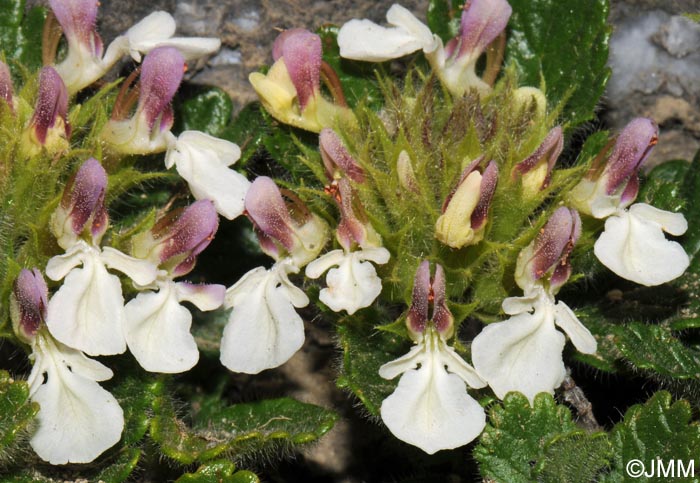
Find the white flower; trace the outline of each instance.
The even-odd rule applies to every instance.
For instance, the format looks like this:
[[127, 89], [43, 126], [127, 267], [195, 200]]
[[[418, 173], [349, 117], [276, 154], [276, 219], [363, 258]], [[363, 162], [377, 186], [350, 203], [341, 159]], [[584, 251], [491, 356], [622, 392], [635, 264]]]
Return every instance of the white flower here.
[[220, 306], [224, 297], [224, 287], [220, 285], [195, 285], [183, 282], [175, 282], [167, 276], [166, 271], [162, 271], [154, 286], [158, 291], [146, 291], [140, 293], [126, 305], [125, 339], [129, 349], [142, 367], [149, 372], [172, 373], [180, 373], [189, 370], [197, 363], [199, 356], [197, 345], [190, 331], [193, 316], [180, 302], [190, 302], [203, 311], [214, 310]]
[[227, 290], [224, 307], [233, 307], [221, 341], [221, 363], [232, 371], [252, 374], [256, 374], [264, 370], [280, 366], [291, 358], [302, 346], [305, 338], [303, 321], [294, 308], [306, 307], [310, 300], [302, 291], [291, 283], [288, 277], [289, 273], [296, 273], [300, 270], [287, 258], [279, 261], [270, 269], [259, 267], [250, 271], [235, 284]]
[[594, 248], [595, 254], [604, 265], [621, 277], [646, 286], [655, 286], [671, 281], [683, 274], [689, 265], [689, 258], [681, 245], [665, 238], [664, 231], [676, 236], [684, 234], [688, 227], [683, 214], [664, 211], [643, 203], [633, 204], [628, 210], [620, 210], [606, 219], [605, 229], [596, 242]]
[[235, 218], [243, 212], [245, 198], [250, 182], [241, 174], [228, 168], [240, 158], [241, 151], [237, 145], [228, 141], [216, 138], [198, 131], [184, 131], [176, 139], [172, 136], [165, 159], [166, 168], [170, 168], [174, 165], [182, 178], [186, 180], [195, 200], [208, 199], [212, 200], [219, 214], [230, 220]]
[[568, 306], [561, 301], [555, 304], [554, 298], [540, 287], [522, 297], [512, 297], [504, 300], [503, 308], [506, 313], [514, 316], [505, 321], [489, 324], [482, 331], [472, 342], [472, 360], [477, 373], [485, 379], [498, 397], [502, 399], [509, 391], [518, 391], [524, 394], [532, 403], [536, 395], [541, 392], [553, 393], [563, 380], [566, 374], [562, 354], [565, 343], [565, 335], [556, 329], [555, 324], [567, 334], [576, 348], [582, 353], [593, 354], [597, 348], [597, 342]]
[[320, 290], [320, 300], [335, 312], [345, 310], [351, 315], [360, 309], [370, 306], [382, 290], [381, 280], [377, 275], [374, 267], [369, 261], [379, 264], [386, 264], [390, 257], [389, 251], [382, 247], [377, 248], [370, 248], [349, 252], [340, 249], [329, 252], [309, 264], [306, 268], [306, 276], [313, 279], [318, 278], [331, 267], [338, 266], [329, 271], [326, 278], [327, 288]]
[[395, 392], [383, 401], [381, 408], [381, 417], [392, 433], [401, 440], [418, 447], [429, 454], [445, 449], [452, 449], [467, 444], [481, 433], [485, 425], [485, 414], [483, 409], [467, 392], [467, 386], [477, 388], [484, 387], [486, 383], [445, 341], [440, 333], [432, 327], [428, 327], [417, 344], [407, 354], [382, 366], [379, 370], [380, 377], [391, 379], [403, 373]]
[[88, 463], [119, 441], [124, 425], [123, 411], [114, 397], [96, 382], [112, 378], [112, 371], [100, 363], [87, 358], [81, 353], [55, 341], [43, 331], [39, 331], [32, 345], [34, 365], [28, 380], [31, 400], [40, 404], [38, 416], [38, 428], [31, 438], [30, 443], [35, 452], [44, 460], [55, 465], [71, 463]]
[[127, 349], [123, 330], [124, 326], [124, 302], [120, 281], [118, 277], [109, 273], [107, 267], [121, 271], [139, 285], [149, 285], [156, 277], [156, 267], [150, 262], [130, 257], [110, 247], [101, 250], [81, 240], [67, 250], [65, 254], [50, 258], [46, 268], [46, 275], [53, 280], [65, 279], [63, 284], [50, 300], [48, 308], [47, 325], [51, 333], [56, 339], [70, 347], [92, 355], [109, 355], [122, 353]]

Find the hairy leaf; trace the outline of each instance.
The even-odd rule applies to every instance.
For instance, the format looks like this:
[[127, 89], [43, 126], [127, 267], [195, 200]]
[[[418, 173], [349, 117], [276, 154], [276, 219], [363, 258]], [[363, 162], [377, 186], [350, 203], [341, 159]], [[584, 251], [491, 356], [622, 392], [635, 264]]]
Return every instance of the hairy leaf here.
[[607, 24], [608, 0], [592, 0], [568, 2], [557, 0], [509, 0], [514, 12], [510, 20], [506, 53], [506, 63], [513, 63], [519, 71], [521, 85], [538, 86], [544, 81], [548, 101], [551, 107], [565, 102], [563, 117], [572, 127], [594, 117], [595, 108], [610, 75], [610, 70], [606, 67], [610, 29]]
[[[42, 64], [42, 52], [40, 47], [44, 20], [46, 16], [46, 10], [41, 7], [34, 7], [26, 12], [25, 0], [0, 0], [0, 48], [8, 60], [15, 60], [28, 69], [38, 69]], [[11, 69], [15, 69], [19, 66], [11, 64]]]
[[213, 87], [201, 89], [192, 96], [183, 101], [176, 106], [177, 131], [194, 130], [201, 131], [216, 137], [220, 136], [226, 127], [231, 121], [233, 107], [231, 99], [223, 90]]
[[259, 483], [259, 478], [253, 473], [249, 471], [237, 471], [233, 462], [226, 460], [215, 460], [200, 466], [195, 473], [189, 473], [185, 474], [176, 480], [176, 483]]
[[29, 400], [29, 387], [25, 381], [14, 381], [7, 371], [0, 371], [0, 462], [11, 456], [11, 452], [17, 443], [18, 437], [22, 434], [38, 412], [39, 408], [38, 404]]

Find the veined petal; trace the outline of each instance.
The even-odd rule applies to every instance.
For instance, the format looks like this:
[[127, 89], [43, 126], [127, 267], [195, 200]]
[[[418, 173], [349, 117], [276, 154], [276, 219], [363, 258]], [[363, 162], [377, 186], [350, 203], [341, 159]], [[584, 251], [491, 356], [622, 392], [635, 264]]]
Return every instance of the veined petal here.
[[[382, 402], [381, 415], [384, 422], [393, 434], [401, 440], [418, 447], [429, 454], [445, 449], [451, 449], [467, 444], [479, 435], [485, 426], [485, 414], [483, 408], [472, 398], [468, 395], [464, 381], [460, 375], [447, 372], [444, 361], [453, 359], [453, 355], [445, 352], [446, 346], [437, 333], [431, 330], [426, 337], [405, 356], [382, 367], [379, 375], [396, 375], [396, 369], [420, 363], [420, 369], [410, 368], [403, 374], [395, 391]], [[476, 379], [483, 385], [477, 375], [469, 379]], [[394, 367], [388, 365], [399, 362]], [[423, 357], [416, 357], [419, 353]]]
[[478, 374], [487, 381], [497, 396], [502, 399], [509, 391], [518, 391], [524, 394], [532, 403], [536, 395], [541, 392], [553, 393], [555, 388], [560, 385], [566, 374], [562, 356], [565, 340], [564, 335], [555, 329], [553, 307], [546, 305], [537, 307], [534, 313], [524, 313], [512, 317], [506, 321], [488, 324], [472, 342], [472, 361]]
[[217, 309], [223, 304], [225, 296], [226, 289], [223, 285], [215, 284], [194, 284], [183, 282], [178, 282], [175, 286], [177, 293], [177, 297], [179, 301], [186, 301], [192, 303], [201, 311], [209, 311]]
[[189, 370], [197, 363], [199, 355], [196, 343], [190, 332], [192, 317], [189, 311], [179, 303], [176, 283], [171, 281], [159, 282], [159, 292], [141, 292], [125, 306], [126, 317], [125, 334], [128, 347], [141, 366], [149, 372], [178, 373]]
[[96, 381], [109, 379], [113, 373], [100, 363], [86, 358], [83, 354], [54, 341], [48, 335], [40, 335], [34, 345], [34, 366], [29, 378], [31, 399], [40, 404], [37, 429], [30, 441], [31, 446], [42, 459], [54, 465], [70, 463], [88, 463], [119, 441], [124, 425], [123, 412], [115, 398], [108, 392], [98, 385]]
[[580, 321], [571, 309], [563, 302], [559, 301], [555, 307], [555, 323], [567, 334], [578, 351], [587, 354], [594, 354], [597, 350], [597, 342], [590, 332]]
[[83, 255], [83, 268], [75, 268], [68, 273], [61, 288], [54, 294], [49, 303], [46, 323], [52, 335], [58, 340], [68, 346], [91, 355], [108, 355], [119, 354], [127, 350], [123, 332], [124, 314], [124, 302], [119, 278], [108, 273], [97, 250], [93, 250]]
[[148, 260], [140, 259], [129, 256], [111, 247], [104, 247], [100, 256], [103, 263], [110, 268], [121, 272], [126, 275], [139, 286], [146, 286], [152, 283], [156, 278], [158, 271], [157, 266]]
[[680, 244], [666, 239], [663, 232], [665, 225], [677, 233], [684, 227], [681, 218], [672, 216], [673, 214], [660, 215], [661, 210], [656, 210], [651, 207], [634, 205], [629, 211], [621, 210], [606, 220], [605, 229], [594, 245], [594, 253], [605, 266], [622, 278], [647, 286], [656, 286], [672, 280], [683, 274], [689, 264], [688, 256]]
[[166, 166], [170, 167], [174, 164], [181, 177], [187, 181], [191, 192], [196, 199], [211, 199], [220, 214], [228, 219], [233, 219], [241, 214], [244, 209], [244, 201], [250, 182], [241, 174], [228, 168], [240, 158], [240, 149], [236, 144], [196, 131], [185, 131], [178, 137], [176, 142], [170, 147], [166, 156]]
[[387, 13], [387, 21], [391, 27], [382, 27], [369, 20], [363, 20], [353, 19], [342, 26], [338, 34], [338, 44], [340, 48], [340, 55], [345, 58], [365, 61], [380, 62], [405, 56], [420, 49], [427, 50], [434, 50], [436, 41], [431, 31], [404, 7], [394, 3]]
[[305, 339], [303, 321], [294, 309], [306, 306], [309, 301], [305, 294], [288, 280], [288, 273], [294, 273], [299, 270], [288, 261], [284, 260], [277, 263], [270, 269], [257, 268], [248, 273], [236, 284], [227, 291], [226, 305], [233, 307], [221, 341], [221, 363], [234, 372], [256, 374], [266, 369], [277, 367], [289, 360], [302, 346]]

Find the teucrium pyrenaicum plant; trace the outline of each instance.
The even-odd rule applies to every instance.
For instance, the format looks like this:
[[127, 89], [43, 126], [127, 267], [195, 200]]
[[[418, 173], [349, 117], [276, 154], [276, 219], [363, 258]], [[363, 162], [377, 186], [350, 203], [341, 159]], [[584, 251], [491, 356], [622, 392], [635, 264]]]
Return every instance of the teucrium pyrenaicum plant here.
[[[287, 398], [225, 405], [230, 371], [249, 377], [285, 365], [306, 343], [309, 321], [318, 318], [338, 339], [343, 353], [338, 384], [351, 390], [396, 438], [429, 454], [478, 442], [475, 457], [484, 478], [553, 478], [589, 447], [588, 480], [622, 472], [618, 455], [626, 438], [638, 437], [653, 445], [665, 436], [632, 427], [627, 418], [608, 435], [585, 410], [585, 396], [573, 400], [569, 371], [575, 358], [602, 370], [619, 371], [618, 360], [626, 358], [641, 369], [683, 379], [667, 361], [693, 359], [693, 350], [674, 337], [670, 356], [647, 361], [630, 346], [655, 343], [636, 328], [611, 323], [592, 302], [598, 294], [575, 297], [585, 278], [605, 286], [614, 275], [651, 288], [679, 279], [687, 284], [695, 273], [695, 212], [680, 213], [696, 181], [695, 166], [661, 173], [645, 189], [643, 165], [659, 137], [654, 120], [635, 118], [620, 133], [593, 133], [580, 149], [573, 146], [573, 128], [590, 114], [608, 76], [603, 64], [607, 53], [606, 2], [597, 0], [564, 12], [552, 42], [581, 42], [570, 60], [541, 43], [523, 22], [557, 17], [561, 7], [553, 1], [432, 0], [427, 25], [397, 3], [388, 10], [385, 25], [359, 18], [315, 33], [298, 27], [281, 32], [272, 47], [272, 67], [249, 77], [261, 104], [246, 107], [232, 123], [230, 101], [217, 90], [179, 100], [186, 62], [217, 51], [218, 39], [176, 37], [173, 18], [155, 11], [105, 46], [96, 29], [97, 3], [90, 0], [54, 0], [44, 27], [41, 65], [26, 55], [0, 64], [0, 197], [0, 238], [8, 249], [0, 262], [2, 335], [25, 349], [32, 367], [27, 383], [0, 384], [0, 393], [20, 398], [26, 417], [7, 424], [8, 431], [25, 431], [36, 456], [52, 465], [85, 464], [85, 477], [123, 482], [140, 463], [151, 469], [162, 454], [183, 465], [199, 462], [202, 467], [177, 481], [204, 481], [210, 473], [243, 480], [256, 477], [216, 458], [229, 455], [236, 461], [316, 440], [333, 426], [334, 412]], [[126, 55], [139, 65], [125, 78], [106, 84], [102, 77]], [[577, 412], [598, 433], [590, 434], [572, 424], [570, 412], [551, 398], [562, 394]], [[174, 392], [193, 404], [189, 427], [175, 412]], [[661, 393], [647, 404], [669, 414], [680, 411]], [[212, 382], [165, 376], [195, 372], [207, 366]], [[30, 44], [24, 29], [31, 16], [17, 19], [16, 42]], [[212, 241], [223, 258], [216, 268], [206, 261]], [[684, 414], [675, 414], [681, 432], [695, 438]], [[542, 56], [541, 70], [528, 62], [525, 50]], [[688, 232], [689, 246], [666, 238]], [[630, 410], [629, 418], [644, 417], [647, 406]], [[657, 327], [672, 339], [672, 321]], [[6, 453], [24, 443], [8, 439]], [[387, 61], [406, 58], [402, 70]], [[223, 272], [231, 287], [216, 283]], [[22, 464], [8, 469], [23, 476]], [[47, 477], [61, 473], [48, 466]]]

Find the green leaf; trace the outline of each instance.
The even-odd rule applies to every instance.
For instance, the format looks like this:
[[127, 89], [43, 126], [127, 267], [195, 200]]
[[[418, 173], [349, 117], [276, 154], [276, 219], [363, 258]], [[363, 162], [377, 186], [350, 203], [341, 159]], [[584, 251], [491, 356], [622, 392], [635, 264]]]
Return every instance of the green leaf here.
[[[35, 7], [26, 12], [24, 0], [0, 0], [0, 48], [8, 60], [14, 60], [30, 70], [36, 70], [42, 66], [42, 35], [43, 25], [46, 15], [46, 9], [39, 7]], [[17, 66], [11, 63], [10, 68], [17, 73]]]
[[334, 412], [314, 405], [302, 403], [289, 398], [284, 398], [230, 406], [204, 407], [196, 415], [193, 426], [189, 427], [176, 416], [172, 401], [166, 397], [160, 397], [155, 401], [154, 408], [155, 417], [151, 420], [150, 432], [152, 439], [159, 444], [163, 454], [183, 464], [189, 464], [196, 461], [207, 461], [217, 457], [223, 453], [228, 453], [240, 458], [263, 451], [282, 448], [309, 443], [317, 440], [332, 428], [337, 418]]
[[436, 34], [446, 43], [457, 35], [459, 31], [461, 16], [462, 11], [460, 7], [465, 3], [460, 0], [430, 0], [427, 13], [427, 23], [431, 31]]
[[[397, 381], [387, 381], [379, 376], [378, 371], [380, 366], [405, 354], [409, 350], [409, 345], [406, 339], [390, 332], [378, 331], [356, 315], [343, 321], [338, 327], [338, 333], [343, 351], [343, 363], [340, 376], [337, 382], [338, 386], [349, 390], [361, 400], [367, 410], [373, 415], [378, 416], [382, 401], [392, 393], [396, 387]], [[376, 321], [383, 320], [378, 317]]]
[[39, 410], [39, 404], [29, 401], [29, 387], [25, 381], [16, 381], [11, 378], [8, 372], [4, 371], [0, 371], [0, 462], [5, 460], [11, 456], [11, 451], [17, 442], [18, 436], [24, 432]]
[[649, 470], [651, 462], [660, 460], [665, 463], [680, 460], [689, 465], [693, 460], [696, 469], [700, 463], [697, 451], [700, 446], [700, 428], [696, 422], [691, 422], [692, 411], [687, 401], [682, 400], [671, 404], [671, 395], [667, 392], [661, 391], [654, 394], [645, 404], [635, 405], [628, 409], [623, 420], [614, 427], [610, 435], [610, 439], [613, 447], [613, 462], [611, 471], [601, 479], [601, 483], [634, 482], [650, 483], [652, 482], [665, 483], [673, 481], [691, 481], [698, 482], [698, 478], [684, 479], [671, 479], [667, 477], [644, 476], [634, 479], [627, 475], [625, 467], [633, 459], [641, 461]]
[[259, 483], [259, 478], [253, 473], [249, 471], [237, 471], [233, 462], [226, 460], [215, 460], [199, 467], [195, 473], [189, 473], [185, 474], [176, 480], [176, 483]]
[[229, 96], [222, 89], [211, 87], [209, 88], [201, 89], [193, 96], [180, 103], [176, 108], [176, 118], [178, 121], [178, 132], [189, 130], [196, 130], [201, 131], [216, 137], [219, 137], [231, 120], [233, 108], [232, 102]]
[[[578, 430], [572, 420], [570, 411], [565, 407], [557, 404], [551, 395], [544, 393], [537, 395], [532, 407], [525, 396], [519, 393], [509, 393], [501, 404], [494, 405], [490, 410], [489, 421], [474, 451], [474, 456], [479, 464], [482, 476], [499, 482], [518, 483], [529, 483], [537, 480], [539, 474], [554, 475], [558, 472], [557, 466], [564, 462], [571, 463], [573, 457], [583, 457], [580, 453], [582, 447], [596, 448], [592, 455], [586, 458], [590, 463], [600, 463], [605, 452], [600, 449], [605, 444], [599, 441], [592, 442], [598, 435], [590, 436]], [[569, 479], [562, 481], [583, 482], [588, 480]], [[575, 452], [570, 454], [567, 449]]]
[[263, 146], [263, 141], [270, 129], [262, 108], [260, 104], [256, 102], [247, 105], [240, 111], [234, 121], [224, 128], [219, 136], [237, 144], [241, 149], [241, 157], [235, 166], [245, 166], [253, 155]]
[[597, 482], [601, 473], [608, 464], [610, 457], [611, 448], [608, 436], [604, 433], [589, 434], [582, 431], [577, 431], [555, 437], [545, 448], [545, 456], [544, 467], [540, 475], [542, 482], [563, 483]]
[[505, 64], [513, 63], [519, 72], [521, 85], [539, 86], [541, 81], [545, 82], [547, 100], [552, 107], [564, 102], [563, 117], [572, 127], [593, 118], [598, 100], [602, 95], [611, 71], [606, 67], [610, 29], [607, 24], [608, 0], [565, 1], [555, 0], [509, 0], [514, 12], [510, 20]]
[[686, 204], [682, 189], [690, 165], [687, 161], [681, 160], [675, 160], [663, 163], [654, 168], [646, 177], [642, 183], [642, 187], [636, 201], [650, 204], [660, 209], [673, 212], [683, 211]]

